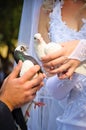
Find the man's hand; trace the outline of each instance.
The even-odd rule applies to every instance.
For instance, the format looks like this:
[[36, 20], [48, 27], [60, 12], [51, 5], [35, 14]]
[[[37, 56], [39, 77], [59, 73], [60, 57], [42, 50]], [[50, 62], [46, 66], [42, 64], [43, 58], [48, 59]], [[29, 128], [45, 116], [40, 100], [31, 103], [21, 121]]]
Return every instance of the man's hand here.
[[36, 94], [36, 93], [43, 85], [43, 80], [45, 76], [44, 75], [40, 73], [37, 77], [32, 79], [32, 78], [37, 72], [37, 71], [41, 68], [37, 65], [28, 70], [22, 77], [18, 77], [18, 75], [21, 69], [22, 63], [23, 62], [19, 61], [18, 65], [17, 65], [9, 76], [5, 79], [1, 88], [0, 95], [0, 100], [4, 102], [9, 108], [12, 111], [14, 108], [19, 107], [24, 104], [28, 102], [29, 102], [35, 98]]

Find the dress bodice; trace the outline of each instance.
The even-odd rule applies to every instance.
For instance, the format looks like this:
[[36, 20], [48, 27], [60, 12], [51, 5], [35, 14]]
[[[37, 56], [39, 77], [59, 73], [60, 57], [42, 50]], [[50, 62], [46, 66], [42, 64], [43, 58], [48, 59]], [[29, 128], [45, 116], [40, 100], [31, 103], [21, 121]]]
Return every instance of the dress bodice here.
[[84, 19], [82, 19], [83, 25], [79, 31], [77, 31], [68, 27], [65, 21], [64, 23], [62, 20], [61, 11], [61, 4], [59, 1], [54, 8], [52, 13], [50, 13], [50, 23], [49, 34], [51, 41], [61, 43], [61, 42], [65, 42], [69, 40], [73, 40], [86, 39], [86, 19], [82, 18]]

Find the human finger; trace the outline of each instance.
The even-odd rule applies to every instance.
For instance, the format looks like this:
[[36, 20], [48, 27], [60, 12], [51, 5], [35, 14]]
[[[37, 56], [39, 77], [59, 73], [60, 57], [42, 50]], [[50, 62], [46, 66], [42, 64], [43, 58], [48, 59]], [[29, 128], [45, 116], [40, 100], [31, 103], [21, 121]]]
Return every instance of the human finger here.
[[34, 95], [36, 95], [36, 92], [40, 90], [40, 89], [44, 84], [44, 82], [40, 82], [42, 83], [36, 84], [34, 87], [32, 84], [32, 87], [28, 87], [28, 90], [27, 88], [26, 92], [27, 97], [29, 94], [29, 96]]
[[47, 63], [44, 63], [43, 66], [44, 68], [48, 68], [52, 69], [57, 67], [64, 63], [66, 63], [68, 60], [69, 59], [65, 56], [61, 56], [63, 57], [60, 57], [51, 61]]
[[64, 78], [72, 79], [72, 76], [74, 72], [75, 68], [73, 66], [72, 68], [70, 67], [66, 72], [61, 74], [62, 75], [58, 75], [59, 79], [66, 79]]
[[66, 76], [70, 79], [72, 79], [72, 76], [75, 70], [75, 68], [73, 66], [71, 69], [70, 67], [66, 74]]
[[24, 82], [28, 80], [30, 80], [35, 76], [38, 71], [39, 71], [40, 67], [39, 65], [36, 65], [32, 67], [26, 72], [25, 73], [24, 75], [20, 77], [23, 82], [24, 80]]
[[31, 101], [35, 98], [36, 94], [37, 93], [29, 95], [28, 92], [27, 94], [22, 100], [21, 105], [20, 103], [18, 107], [20, 107], [20, 106], [25, 104]]
[[55, 52], [51, 54], [49, 54], [41, 58], [41, 61], [45, 63], [57, 58], [61, 57], [62, 55], [63, 57], [64, 51], [63, 47], [62, 49], [58, 50], [58, 52]]
[[41, 82], [40, 84], [34, 87], [33, 86], [32, 93], [32, 94], [36, 93], [38, 91], [44, 86], [44, 82]]
[[14, 68], [12, 72], [9, 76], [9, 78], [16, 78], [18, 76], [22, 66], [22, 61], [20, 60], [16, 66]]
[[[75, 70], [78, 66], [80, 63], [80, 62], [76, 60], [71, 60], [71, 59], [67, 62], [69, 63], [65, 63], [70, 67], [66, 68], [68, 70], [64, 72], [66, 73], [61, 72], [63, 73], [60, 73], [60, 76], [58, 73], [59, 78], [63, 78], [62, 79], [69, 77], [67, 78], [71, 78], [71, 77], [73, 74]], [[64, 65], [63, 64], [63, 66], [64, 66]]]
[[25, 83], [26, 89], [27, 90], [31, 89], [35, 87], [40, 84], [43, 80], [44, 78], [43, 74], [40, 73], [37, 77], [30, 80]]
[[71, 64], [69, 61], [67, 64], [63, 64], [56, 68], [49, 71], [51, 74], [57, 74], [66, 72], [69, 68], [70, 68]]

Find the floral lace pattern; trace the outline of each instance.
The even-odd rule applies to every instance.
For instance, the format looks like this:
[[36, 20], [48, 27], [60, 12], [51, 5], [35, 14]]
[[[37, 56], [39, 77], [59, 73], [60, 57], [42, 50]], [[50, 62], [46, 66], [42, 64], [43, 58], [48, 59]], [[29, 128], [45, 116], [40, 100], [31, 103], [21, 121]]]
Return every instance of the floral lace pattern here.
[[65, 42], [71, 39], [72, 40], [76, 40], [74, 39], [78, 40], [77, 39], [79, 40], [80, 39], [86, 39], [86, 19], [82, 19], [83, 25], [79, 31], [77, 31], [68, 27], [65, 21], [64, 23], [62, 20], [61, 13], [61, 5], [59, 1], [58, 5], [57, 3], [53, 11], [50, 15], [50, 24], [49, 33], [50, 39], [54, 42], [59, 42], [57, 43]]
[[85, 61], [86, 59], [86, 40], [81, 40], [78, 45], [69, 57], [69, 58], [74, 59], [76, 59], [80, 61]]

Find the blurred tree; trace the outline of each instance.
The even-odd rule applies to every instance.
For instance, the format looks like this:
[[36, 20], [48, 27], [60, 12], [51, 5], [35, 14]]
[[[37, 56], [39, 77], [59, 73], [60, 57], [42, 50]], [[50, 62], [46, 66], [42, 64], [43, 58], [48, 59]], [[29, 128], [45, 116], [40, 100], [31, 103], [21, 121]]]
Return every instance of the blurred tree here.
[[5, 0], [0, 0], [0, 84], [1, 84], [4, 78], [12, 71], [13, 65], [13, 55], [14, 49], [16, 45], [17, 41], [19, 28], [21, 15], [22, 8], [23, 2], [23, 0], [14, 0], [16, 1], [9, 0], [3, 1]]

